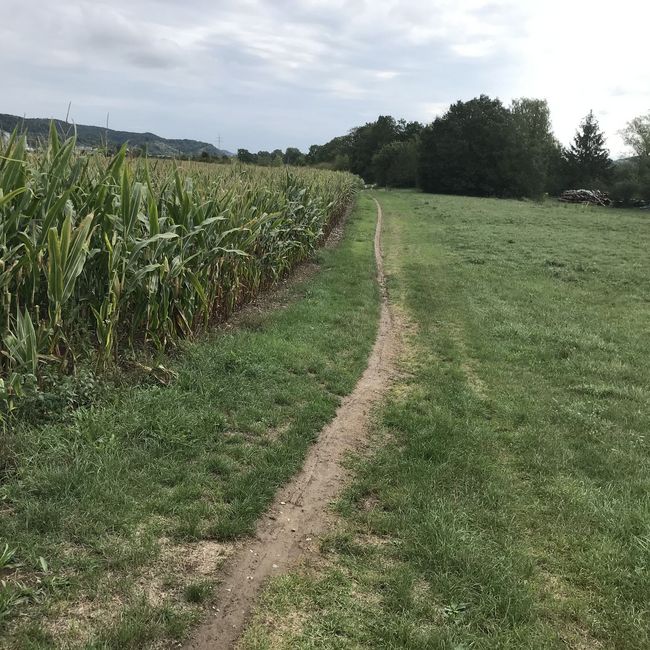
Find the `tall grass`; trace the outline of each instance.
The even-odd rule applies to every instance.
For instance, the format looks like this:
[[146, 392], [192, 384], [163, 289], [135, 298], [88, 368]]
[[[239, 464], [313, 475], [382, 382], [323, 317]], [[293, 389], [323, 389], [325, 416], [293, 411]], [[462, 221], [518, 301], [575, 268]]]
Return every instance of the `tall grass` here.
[[163, 348], [223, 317], [312, 253], [327, 229], [349, 206], [360, 181], [348, 174], [300, 169], [197, 165], [179, 167], [171, 161], [129, 160], [123, 147], [114, 158], [77, 155], [74, 138], [62, 142], [53, 128], [46, 149], [38, 154], [28, 153], [25, 138], [15, 134], [0, 151], [0, 400], [9, 405], [28, 378], [37, 378], [42, 364], [57, 364], [65, 371], [72, 371], [78, 355], [90, 353], [103, 366], [136, 345], [145, 344]]

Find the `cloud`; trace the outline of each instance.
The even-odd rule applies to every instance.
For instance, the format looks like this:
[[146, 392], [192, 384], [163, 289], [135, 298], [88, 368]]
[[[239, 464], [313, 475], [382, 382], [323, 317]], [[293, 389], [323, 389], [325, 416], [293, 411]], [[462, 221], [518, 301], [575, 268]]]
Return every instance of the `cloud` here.
[[392, 70], [378, 70], [373, 73], [377, 79], [390, 80], [394, 79], [400, 75], [400, 73], [396, 71]]
[[650, 110], [650, 99], [643, 42], [650, 9], [634, 0], [620, 0], [614, 5], [593, 0], [550, 0], [542, 5], [534, 0], [258, 0], [111, 0], [60, 0], [55, 4], [42, 0], [5, 0], [0, 28], [0, 52], [3, 62], [3, 94], [0, 111], [38, 116], [62, 116], [70, 100], [78, 123], [103, 123], [109, 111], [114, 128], [152, 130], [163, 135], [214, 140], [219, 133], [228, 148], [269, 149], [322, 142], [382, 113], [426, 121], [443, 112], [450, 103], [486, 92], [507, 101], [518, 96], [548, 97], [558, 135], [566, 143], [580, 120], [591, 107], [598, 111], [615, 150], [621, 149], [616, 133], [630, 117]]
[[495, 41], [489, 40], [477, 40], [477, 41], [466, 43], [461, 43], [452, 45], [452, 51], [456, 54], [461, 57], [476, 58], [480, 58], [488, 56], [493, 52], [496, 46]]

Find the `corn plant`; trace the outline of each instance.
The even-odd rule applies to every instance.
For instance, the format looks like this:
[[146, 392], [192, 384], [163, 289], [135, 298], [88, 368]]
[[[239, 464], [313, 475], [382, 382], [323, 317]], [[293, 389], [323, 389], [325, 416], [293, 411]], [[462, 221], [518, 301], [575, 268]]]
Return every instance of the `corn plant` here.
[[[231, 311], [311, 255], [330, 227], [350, 204], [361, 182], [350, 174], [309, 169], [269, 168], [129, 159], [124, 147], [111, 160], [100, 154], [87, 156], [76, 153], [74, 137], [63, 142], [52, 128], [47, 146], [40, 153], [28, 153], [25, 137], [15, 133], [0, 149], [0, 391], [5, 404], [20, 392], [21, 374], [38, 375], [39, 366], [87, 354], [103, 367], [137, 345], [152, 345], [163, 349], [227, 316]], [[74, 364], [62, 363], [62, 367], [74, 369]]]

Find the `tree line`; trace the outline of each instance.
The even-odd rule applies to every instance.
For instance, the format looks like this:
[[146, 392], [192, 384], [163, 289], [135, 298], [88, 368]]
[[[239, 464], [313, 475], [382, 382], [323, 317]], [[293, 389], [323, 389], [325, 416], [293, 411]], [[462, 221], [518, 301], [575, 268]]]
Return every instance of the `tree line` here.
[[452, 104], [446, 112], [428, 125], [382, 116], [322, 145], [312, 145], [305, 154], [294, 148], [254, 154], [242, 149], [238, 153], [239, 161], [252, 163], [306, 165], [350, 171], [362, 177], [367, 183], [393, 187], [418, 187], [427, 192], [465, 195], [534, 198], [572, 188], [596, 188], [608, 191], [614, 200], [622, 204], [650, 202], [650, 114], [632, 119], [622, 132], [624, 141], [635, 153], [629, 159], [613, 162], [605, 143], [605, 137], [592, 110], [581, 122], [570, 146], [565, 149], [553, 135], [548, 104], [545, 100], [521, 98], [506, 106], [499, 100], [482, 95], [477, 98]]
[[261, 151], [253, 153], [245, 149], [238, 149], [237, 157], [240, 162], [248, 164], [254, 164], [260, 166], [280, 166], [284, 165], [301, 166], [309, 165], [307, 158], [298, 148], [292, 147], [288, 147], [285, 152], [279, 149], [273, 150], [272, 152], [266, 151]]

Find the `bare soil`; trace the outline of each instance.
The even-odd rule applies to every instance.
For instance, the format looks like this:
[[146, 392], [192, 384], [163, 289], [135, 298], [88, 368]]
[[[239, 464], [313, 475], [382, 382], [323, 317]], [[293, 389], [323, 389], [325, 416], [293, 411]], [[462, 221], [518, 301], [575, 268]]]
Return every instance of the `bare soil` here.
[[373, 408], [387, 389], [393, 376], [399, 347], [397, 331], [388, 304], [381, 247], [382, 209], [376, 200], [377, 207], [377, 223], [374, 242], [377, 276], [381, 289], [382, 301], [378, 333], [367, 368], [351, 394], [344, 398], [333, 421], [323, 429], [317, 441], [311, 448], [301, 472], [279, 492], [269, 511], [261, 518], [254, 538], [241, 542], [224, 568], [219, 591], [213, 612], [185, 646], [186, 650], [226, 650], [234, 647], [244, 630], [263, 584], [270, 577], [286, 572], [315, 547], [317, 537], [326, 531], [331, 520], [329, 506], [339, 493], [347, 478], [347, 473], [342, 464], [346, 455], [361, 445], [367, 437], [369, 421]]

